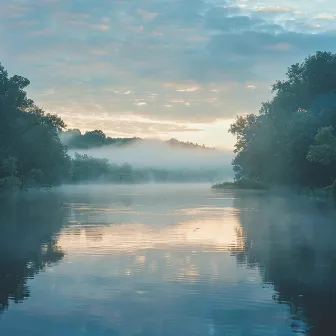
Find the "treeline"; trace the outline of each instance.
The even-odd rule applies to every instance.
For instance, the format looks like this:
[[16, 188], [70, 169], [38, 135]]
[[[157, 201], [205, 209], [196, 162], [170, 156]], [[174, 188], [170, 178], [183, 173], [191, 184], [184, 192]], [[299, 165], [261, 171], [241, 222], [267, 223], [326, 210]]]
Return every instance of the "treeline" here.
[[115, 138], [107, 137], [104, 132], [100, 130], [88, 131], [82, 134], [79, 129], [70, 129], [63, 132], [60, 135], [61, 140], [66, 144], [69, 149], [87, 149], [100, 147], [109, 145], [120, 146], [131, 144], [140, 139], [136, 137], [130, 138]]
[[233, 162], [236, 181], [248, 181], [257, 182], [267, 186], [286, 186], [318, 188], [336, 184], [336, 54], [328, 52], [317, 52], [316, 54], [308, 57], [302, 64], [295, 64], [288, 68], [285, 81], [276, 81], [272, 88], [274, 95], [273, 99], [263, 103], [258, 115], [252, 114], [245, 116], [238, 116], [235, 123], [231, 125], [230, 132], [238, 137], [235, 147], [236, 156]]
[[211, 150], [215, 150], [215, 148], [205, 146], [204, 144], [202, 145], [196, 144], [198, 143], [188, 142], [183, 142], [178, 140], [174, 138], [171, 139], [165, 142], [168, 144], [168, 145], [176, 147], [194, 149]]
[[[69, 149], [87, 149], [96, 148], [104, 146], [123, 146], [133, 144], [138, 142], [144, 141], [144, 139], [138, 137], [126, 138], [115, 138], [109, 137], [101, 130], [88, 131], [83, 133], [78, 129], [68, 129], [70, 130], [63, 131], [60, 135], [61, 140], [66, 144]], [[190, 142], [183, 142], [173, 138], [163, 142], [170, 146], [182, 148], [195, 149], [201, 149], [212, 150], [215, 148], [210, 148], [205, 146]]]
[[[106, 159], [100, 159], [77, 154], [73, 158], [68, 155], [67, 149], [86, 149], [108, 145], [124, 146], [143, 139], [138, 138], [109, 138], [100, 130], [91, 131], [83, 134], [78, 130], [66, 130], [66, 126], [62, 119], [57, 116], [46, 113], [27, 97], [25, 89], [30, 83], [28, 79], [16, 75], [11, 77], [0, 63], [0, 190], [22, 189], [29, 187], [51, 186], [63, 183], [78, 183], [86, 181], [103, 181], [119, 183], [133, 183], [154, 181], [158, 182], [171, 181], [210, 181], [214, 173], [198, 171], [191, 172], [183, 170], [172, 171], [168, 169], [134, 169], [127, 163], [120, 165], [112, 164]], [[173, 146], [200, 148], [206, 148], [197, 144], [180, 142], [174, 138], [167, 142]]]
[[76, 152], [74, 157], [71, 161], [71, 166], [68, 183], [95, 182], [124, 183], [140, 183], [163, 182], [193, 182], [197, 181], [202, 182], [212, 182], [214, 178], [218, 174], [218, 170], [208, 170], [196, 169], [190, 170], [182, 169], [138, 168], [133, 168], [130, 164], [126, 163], [120, 165], [111, 163], [107, 159], [90, 157], [86, 154], [81, 155]]

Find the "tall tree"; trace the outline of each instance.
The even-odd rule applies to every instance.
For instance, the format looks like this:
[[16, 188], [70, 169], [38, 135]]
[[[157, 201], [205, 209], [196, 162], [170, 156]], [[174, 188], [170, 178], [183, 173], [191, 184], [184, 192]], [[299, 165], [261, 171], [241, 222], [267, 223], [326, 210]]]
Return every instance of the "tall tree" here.
[[[15, 165], [16, 175], [20, 177], [20, 184], [33, 179], [32, 176], [41, 180], [37, 182], [51, 184], [60, 183], [67, 173], [69, 163], [69, 159], [66, 153], [66, 147], [59, 141], [58, 133], [66, 127], [61, 118], [55, 115], [47, 114], [44, 111], [34, 104], [33, 100], [28, 98], [25, 89], [30, 83], [28, 79], [16, 75], [9, 77], [8, 73], [0, 63], [0, 162], [4, 163], [12, 157], [15, 161]], [[3, 163], [0, 167], [0, 179], [5, 179], [9, 177]]]
[[273, 86], [274, 98], [270, 101], [263, 103], [258, 115], [239, 116], [230, 129], [231, 133], [237, 136], [235, 151], [237, 155], [233, 162], [234, 169], [236, 173], [236, 179], [252, 179], [262, 181], [272, 185], [323, 186], [329, 184], [333, 177], [329, 168], [328, 175], [319, 160], [308, 160], [307, 156], [319, 128], [331, 126], [336, 127], [336, 55], [328, 52], [318, 52], [314, 55], [307, 57], [303, 63], [294, 64], [288, 69], [285, 80], [276, 82]]

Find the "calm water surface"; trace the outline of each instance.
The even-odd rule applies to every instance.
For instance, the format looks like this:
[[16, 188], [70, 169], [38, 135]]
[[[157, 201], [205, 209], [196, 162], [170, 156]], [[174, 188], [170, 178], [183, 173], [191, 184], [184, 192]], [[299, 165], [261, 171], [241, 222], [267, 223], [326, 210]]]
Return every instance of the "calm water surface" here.
[[51, 192], [28, 192], [23, 195], [0, 198], [0, 335], [53, 335], [125, 336], [248, 335], [335, 335], [336, 313], [336, 214], [325, 205], [296, 197], [284, 197], [246, 192], [217, 192], [204, 185], [150, 185], [146, 186], [90, 186], [62, 188]]

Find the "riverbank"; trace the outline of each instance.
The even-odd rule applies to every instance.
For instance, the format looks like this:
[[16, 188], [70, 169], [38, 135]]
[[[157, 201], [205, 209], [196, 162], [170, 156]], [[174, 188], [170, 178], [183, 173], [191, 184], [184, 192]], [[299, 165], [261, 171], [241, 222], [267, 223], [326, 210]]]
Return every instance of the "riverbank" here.
[[219, 183], [217, 183], [213, 185], [212, 186], [213, 189], [219, 189], [238, 190], [236, 189], [243, 190], [268, 190], [270, 189], [267, 185], [257, 181], [245, 180], [239, 180], [235, 181], [230, 181]]
[[220, 183], [215, 184], [210, 188], [217, 190], [222, 190], [261, 191], [269, 192], [278, 194], [282, 194], [294, 193], [298, 195], [306, 196], [310, 198], [329, 199], [336, 201], [336, 184], [334, 183], [330, 186], [318, 188], [301, 187], [281, 186], [269, 186], [265, 184], [258, 181], [241, 180], [237, 180], [232, 182], [231, 181]]

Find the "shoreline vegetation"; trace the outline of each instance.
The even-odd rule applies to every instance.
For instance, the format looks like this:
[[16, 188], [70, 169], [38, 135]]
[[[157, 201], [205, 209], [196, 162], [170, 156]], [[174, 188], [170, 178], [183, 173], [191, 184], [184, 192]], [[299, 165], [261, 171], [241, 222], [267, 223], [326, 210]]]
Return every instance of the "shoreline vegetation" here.
[[272, 88], [273, 98], [269, 101], [262, 103], [258, 114], [251, 114], [237, 117], [235, 122], [231, 126], [229, 132], [237, 137], [234, 151], [236, 155], [233, 161], [233, 168], [235, 175], [233, 182], [226, 182], [214, 185], [213, 189], [246, 189], [281, 190], [290, 189], [298, 193], [309, 195], [319, 195], [332, 196], [336, 201], [336, 54], [329, 52], [319, 52], [309, 56], [301, 63], [294, 64], [288, 68], [285, 79], [276, 81]]
[[242, 190], [269, 190], [269, 188], [265, 185], [257, 181], [240, 179], [242, 180], [229, 181], [217, 183], [213, 185], [212, 186], [213, 189], [219, 189]]
[[336, 200], [336, 195], [335, 191], [336, 189], [333, 185], [321, 188], [312, 188], [306, 187], [294, 188], [290, 186], [267, 186], [259, 182], [253, 181], [237, 180], [239, 181], [228, 181], [214, 184], [210, 187], [216, 191], [227, 191], [244, 192], [265, 193], [271, 195], [281, 195], [286, 197], [289, 195], [294, 195], [307, 197], [315, 200], [329, 203], [329, 199], [334, 205]]
[[319, 188], [300, 187], [294, 188], [291, 186], [268, 186], [256, 181], [240, 180], [235, 181], [231, 181], [221, 182], [216, 183], [211, 186], [212, 189], [221, 190], [231, 190], [254, 191], [268, 191], [272, 192], [276, 191], [281, 192], [295, 191], [298, 194], [312, 195], [327, 196], [332, 196], [333, 189], [332, 185], [327, 187]]

